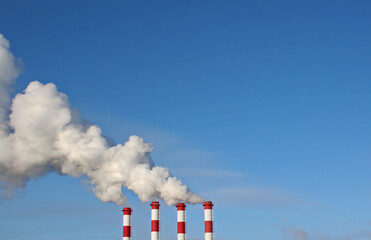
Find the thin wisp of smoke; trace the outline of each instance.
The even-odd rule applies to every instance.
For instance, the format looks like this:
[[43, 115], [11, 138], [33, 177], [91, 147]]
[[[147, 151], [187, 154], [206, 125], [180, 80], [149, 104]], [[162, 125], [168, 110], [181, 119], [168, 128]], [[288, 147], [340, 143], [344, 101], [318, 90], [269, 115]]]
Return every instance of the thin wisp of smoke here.
[[199, 203], [203, 200], [197, 195], [193, 193], [175, 177], [170, 174], [167, 168], [155, 166], [150, 156], [153, 146], [137, 136], [130, 136], [128, 142], [111, 146], [103, 136], [101, 130], [98, 126], [85, 123], [71, 108], [67, 96], [57, 90], [53, 83], [43, 84], [37, 81], [31, 82], [23, 92], [18, 94], [11, 100], [9, 96], [9, 87], [19, 75], [19, 65], [9, 49], [9, 43], [0, 33], [0, 190], [3, 197], [10, 197], [14, 189], [24, 188], [28, 180], [42, 176], [51, 171], [76, 177], [86, 176], [93, 187], [93, 191], [97, 198], [105, 202], [114, 202], [120, 205], [126, 204], [127, 200], [122, 191], [123, 186], [137, 194], [140, 200], [163, 199], [169, 206], [181, 201], [192, 203]]

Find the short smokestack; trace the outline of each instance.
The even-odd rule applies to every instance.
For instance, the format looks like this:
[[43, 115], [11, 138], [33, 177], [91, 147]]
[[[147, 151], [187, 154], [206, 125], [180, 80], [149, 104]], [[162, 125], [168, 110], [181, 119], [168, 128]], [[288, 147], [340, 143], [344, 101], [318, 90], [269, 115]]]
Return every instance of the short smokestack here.
[[204, 202], [203, 207], [204, 205], [204, 212], [205, 230], [205, 240], [213, 240], [213, 215], [212, 211], [213, 205], [211, 201], [206, 201], [208, 202]]
[[159, 240], [159, 211], [160, 206], [159, 202], [153, 202], [150, 204], [152, 208], [151, 211], [151, 240]]
[[185, 240], [185, 227], [186, 223], [185, 216], [185, 211], [186, 205], [183, 203], [179, 203], [176, 205], [177, 209], [177, 240]]
[[123, 240], [130, 240], [131, 238], [131, 231], [132, 219], [131, 212], [132, 214], [132, 209], [130, 208], [123, 208]]

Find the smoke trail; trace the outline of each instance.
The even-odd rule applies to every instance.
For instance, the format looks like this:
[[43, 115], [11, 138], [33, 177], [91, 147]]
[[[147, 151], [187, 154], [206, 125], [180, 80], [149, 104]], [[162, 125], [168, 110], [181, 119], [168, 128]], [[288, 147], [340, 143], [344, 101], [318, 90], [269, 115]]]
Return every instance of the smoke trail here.
[[10, 45], [8, 41], [4, 38], [2, 34], [0, 34], [0, 136], [8, 131], [6, 124], [8, 117], [8, 113], [10, 101], [9, 94], [9, 87], [12, 82], [18, 77], [20, 70], [16, 60], [12, 54], [9, 50]]
[[76, 177], [87, 176], [93, 187], [93, 191], [97, 198], [105, 202], [114, 202], [120, 205], [126, 204], [127, 200], [121, 190], [123, 186], [137, 194], [142, 201], [147, 201], [158, 198], [163, 200], [169, 205], [182, 201], [193, 203], [200, 203], [202, 199], [193, 193], [175, 177], [171, 176], [167, 168], [155, 166], [150, 156], [153, 146], [137, 136], [130, 136], [127, 142], [113, 146], [109, 145], [98, 126], [83, 123], [79, 116], [71, 110], [67, 96], [59, 92], [53, 83], [45, 84], [35, 81], [30, 83], [23, 93], [17, 94], [10, 105], [8, 90], [10, 85], [19, 74], [15, 58], [9, 50], [9, 43], [0, 33], [0, 175], [1, 195], [9, 197], [15, 188], [23, 188], [29, 179], [36, 178], [46, 174], [51, 171]]

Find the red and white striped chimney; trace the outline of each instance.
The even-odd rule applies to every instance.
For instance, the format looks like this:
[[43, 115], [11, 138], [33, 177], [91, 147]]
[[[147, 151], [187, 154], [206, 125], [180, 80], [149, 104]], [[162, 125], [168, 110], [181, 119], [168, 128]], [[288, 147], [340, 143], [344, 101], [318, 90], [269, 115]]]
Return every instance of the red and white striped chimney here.
[[131, 238], [131, 226], [132, 220], [131, 216], [132, 210], [131, 208], [123, 208], [123, 240], [130, 240]]
[[185, 215], [185, 211], [186, 205], [183, 203], [179, 203], [176, 205], [177, 209], [177, 240], [185, 240], [185, 226], [186, 222]]
[[205, 240], [213, 240], [213, 216], [212, 209], [213, 205], [211, 201], [206, 201], [208, 202], [204, 202], [203, 207], [204, 205], [204, 212], [205, 230]]
[[159, 211], [160, 206], [159, 202], [152, 202], [151, 205], [152, 209], [151, 210], [151, 240], [159, 240]]

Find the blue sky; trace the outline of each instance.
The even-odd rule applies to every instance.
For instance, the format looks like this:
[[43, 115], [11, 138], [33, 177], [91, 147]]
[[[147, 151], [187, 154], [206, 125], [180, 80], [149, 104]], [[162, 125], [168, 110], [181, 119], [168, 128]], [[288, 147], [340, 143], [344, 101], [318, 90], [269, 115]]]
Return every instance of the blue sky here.
[[[371, 147], [371, 68], [370, 19], [371, 5], [369, 1], [123, 1], [0, 1], [0, 32], [10, 41], [13, 54], [22, 59], [25, 69], [13, 87], [13, 93], [21, 92], [30, 81], [52, 82], [69, 97], [72, 107], [79, 109], [84, 118], [101, 127], [105, 135], [121, 144], [132, 134], [142, 136], [155, 147], [152, 157], [156, 164], [167, 167], [194, 191], [215, 202], [215, 238], [221, 240], [250, 239], [294, 239], [371, 239]], [[0, 239], [34, 239], [121, 239], [121, 208], [113, 204], [100, 202], [79, 179], [50, 174], [28, 183], [27, 188], [11, 201], [0, 201]], [[133, 239], [149, 239], [149, 204], [141, 202], [125, 189], [134, 212]], [[194, 240], [203, 238], [203, 211], [201, 206], [188, 206], [188, 239]], [[176, 232], [176, 210], [163, 205], [161, 215], [162, 240], [174, 239]]]

